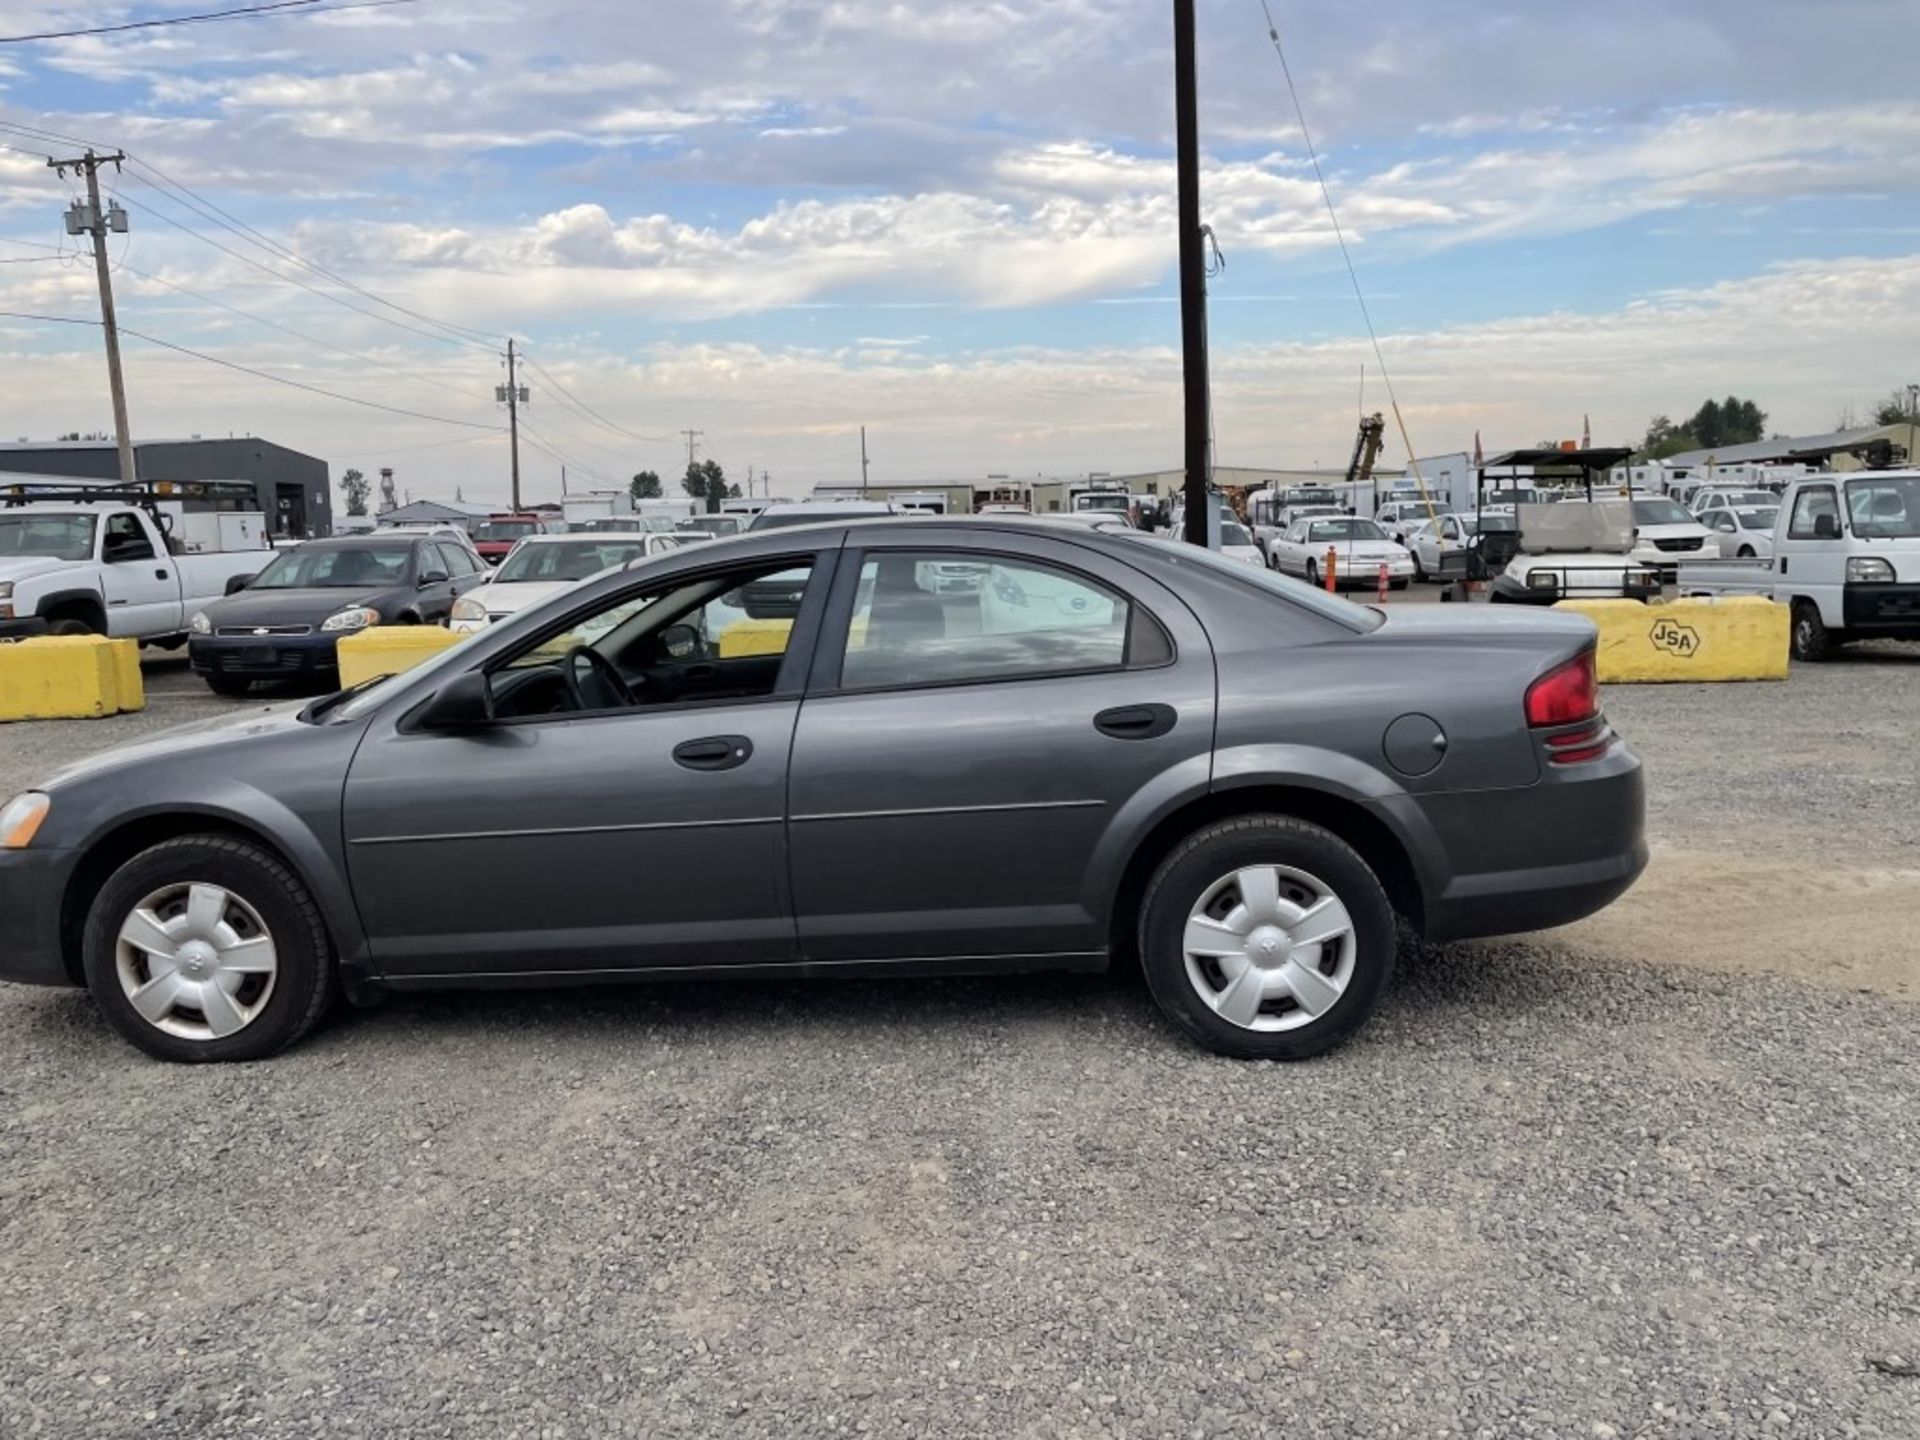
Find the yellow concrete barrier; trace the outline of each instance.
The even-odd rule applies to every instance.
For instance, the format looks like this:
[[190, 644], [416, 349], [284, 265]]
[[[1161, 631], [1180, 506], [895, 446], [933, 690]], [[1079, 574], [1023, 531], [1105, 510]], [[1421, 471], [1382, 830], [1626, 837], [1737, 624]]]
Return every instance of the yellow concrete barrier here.
[[372, 626], [343, 637], [336, 646], [339, 677], [342, 687], [349, 687], [378, 677], [399, 673], [468, 638], [438, 626]]
[[1559, 601], [1556, 608], [1585, 614], [1600, 628], [1597, 656], [1599, 679], [1604, 683], [1785, 680], [1789, 672], [1789, 617], [1787, 607], [1758, 596], [1714, 599], [1688, 599], [1650, 604], [1621, 599]]
[[93, 718], [145, 708], [137, 642], [94, 635], [40, 637], [0, 647], [0, 721], [69, 718]]

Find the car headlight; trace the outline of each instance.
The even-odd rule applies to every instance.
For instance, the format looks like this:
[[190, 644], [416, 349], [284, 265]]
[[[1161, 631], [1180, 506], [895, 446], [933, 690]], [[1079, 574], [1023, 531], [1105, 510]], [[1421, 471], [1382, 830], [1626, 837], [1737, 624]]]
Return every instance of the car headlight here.
[[23, 849], [32, 841], [50, 809], [50, 798], [43, 793], [29, 791], [18, 795], [0, 810], [0, 849]]
[[324, 632], [354, 631], [381, 623], [381, 617], [378, 611], [368, 607], [361, 606], [344, 609], [327, 618], [319, 628]]
[[463, 596], [454, 603], [451, 612], [451, 619], [458, 621], [486, 621], [488, 613], [483, 603], [470, 596]]
[[1552, 572], [1535, 570], [1528, 573], [1527, 582], [1530, 588], [1552, 589], [1557, 587], [1558, 577]]
[[192, 634], [204, 635], [211, 634], [212, 626], [209, 618], [204, 611], [194, 612], [188, 624]]
[[1892, 565], [1887, 560], [1877, 557], [1862, 556], [1848, 558], [1844, 577], [1850, 583], [1891, 583], [1896, 577]]

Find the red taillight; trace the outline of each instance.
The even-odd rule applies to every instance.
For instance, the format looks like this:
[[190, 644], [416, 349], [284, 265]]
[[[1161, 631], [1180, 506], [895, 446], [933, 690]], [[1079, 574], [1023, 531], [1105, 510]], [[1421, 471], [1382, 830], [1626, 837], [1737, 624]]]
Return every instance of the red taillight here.
[[1544, 675], [1530, 686], [1525, 696], [1525, 710], [1529, 726], [1537, 728], [1573, 724], [1593, 718], [1598, 712], [1597, 678], [1594, 651], [1588, 650]]

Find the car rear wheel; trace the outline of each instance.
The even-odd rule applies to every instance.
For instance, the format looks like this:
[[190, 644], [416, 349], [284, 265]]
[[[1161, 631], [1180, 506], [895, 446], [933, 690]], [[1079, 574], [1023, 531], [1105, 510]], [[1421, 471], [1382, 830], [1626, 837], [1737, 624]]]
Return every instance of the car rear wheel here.
[[1146, 894], [1139, 939], [1145, 977], [1160, 1008], [1185, 1033], [1215, 1053], [1246, 1059], [1297, 1060], [1319, 1055], [1343, 1042], [1369, 1018], [1391, 975], [1396, 942], [1392, 910], [1378, 878], [1357, 851], [1327, 830], [1287, 816], [1259, 815], [1218, 822], [1197, 832], [1163, 861]]
[[241, 1061], [265, 1058], [297, 1040], [321, 1018], [334, 989], [334, 956], [316, 905], [301, 880], [277, 857], [256, 845], [222, 836], [200, 834], [163, 842], [129, 859], [102, 887], [89, 913], [82, 941], [86, 983], [104, 1015], [133, 1044], [156, 1058], [186, 1062]]

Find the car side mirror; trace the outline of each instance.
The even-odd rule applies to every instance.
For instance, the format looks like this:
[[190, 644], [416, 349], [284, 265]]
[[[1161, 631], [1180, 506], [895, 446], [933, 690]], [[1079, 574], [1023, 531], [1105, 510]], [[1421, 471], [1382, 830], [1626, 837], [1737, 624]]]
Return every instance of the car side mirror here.
[[1820, 514], [1814, 519], [1813, 535], [1814, 539], [1840, 539], [1840, 530], [1838, 517], [1831, 514]]
[[436, 584], [445, 583], [451, 578], [445, 570], [426, 570], [421, 574], [418, 584], [419, 588], [424, 588]]
[[416, 723], [422, 729], [447, 731], [483, 728], [492, 724], [495, 717], [489, 677], [482, 671], [468, 671], [456, 677], [438, 691], [420, 713]]
[[657, 647], [660, 654], [673, 661], [684, 661], [696, 656], [700, 647], [700, 637], [696, 627], [684, 624], [677, 624], [666, 627], [657, 636]]
[[225, 583], [223, 595], [230, 596], [244, 590], [258, 575], [254, 573], [230, 576]]

